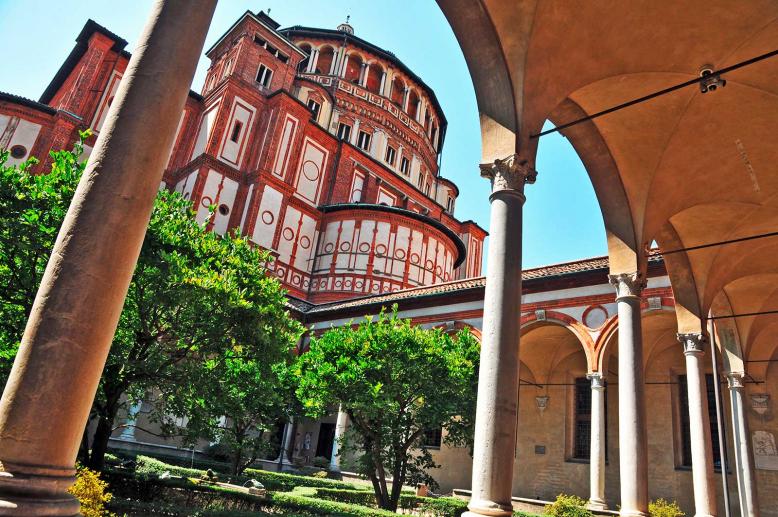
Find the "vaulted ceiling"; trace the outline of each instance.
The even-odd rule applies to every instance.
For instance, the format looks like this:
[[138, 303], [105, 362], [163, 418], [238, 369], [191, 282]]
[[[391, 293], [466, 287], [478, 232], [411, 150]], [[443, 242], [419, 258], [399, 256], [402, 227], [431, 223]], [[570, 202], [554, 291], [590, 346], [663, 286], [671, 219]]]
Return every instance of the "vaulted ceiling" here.
[[[559, 125], [699, 77], [703, 66], [719, 70], [778, 49], [778, 3], [773, 0], [708, 0], [633, 2], [611, 2], [584, 0], [437, 0], [460, 43], [472, 75], [482, 119], [485, 162], [515, 152], [534, 163], [540, 129], [547, 119]], [[585, 165], [599, 199], [608, 235], [612, 273], [630, 272], [645, 266], [645, 247], [654, 240], [666, 251], [778, 231], [778, 59], [778, 55], [724, 74], [727, 86], [702, 94], [699, 85], [689, 86], [563, 130]], [[679, 306], [679, 327], [692, 332], [717, 296], [726, 291], [732, 307], [758, 305], [773, 292], [768, 283], [778, 271], [778, 239], [774, 237], [666, 255], [667, 264]], [[555, 172], [540, 170], [538, 181]]]

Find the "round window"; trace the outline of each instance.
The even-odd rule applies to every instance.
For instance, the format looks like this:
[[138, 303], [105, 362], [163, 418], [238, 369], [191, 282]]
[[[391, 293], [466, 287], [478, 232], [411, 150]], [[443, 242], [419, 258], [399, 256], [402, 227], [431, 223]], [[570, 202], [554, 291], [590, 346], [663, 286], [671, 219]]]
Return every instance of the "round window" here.
[[21, 145], [15, 145], [10, 148], [10, 154], [12, 158], [16, 159], [20, 159], [24, 158], [27, 154], [27, 148]]
[[225, 204], [220, 204], [218, 208], [219, 213], [224, 216], [228, 215], [230, 211], [230, 208]]

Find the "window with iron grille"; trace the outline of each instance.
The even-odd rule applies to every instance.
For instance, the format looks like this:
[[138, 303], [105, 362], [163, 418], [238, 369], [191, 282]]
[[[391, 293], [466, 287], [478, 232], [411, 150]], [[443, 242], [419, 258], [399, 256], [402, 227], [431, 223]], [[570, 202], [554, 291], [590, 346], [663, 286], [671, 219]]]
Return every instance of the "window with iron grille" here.
[[438, 428], [425, 431], [422, 438], [422, 446], [429, 448], [440, 448], [442, 441], [442, 432], [441, 428]]
[[573, 457], [577, 459], [590, 459], [591, 419], [591, 383], [589, 379], [585, 378], [575, 378], [574, 409], [574, 432]]
[[[678, 386], [680, 421], [681, 449], [681, 466], [692, 467], [689, 411], [688, 392], [688, 383], [686, 375], [678, 375]], [[712, 374], [706, 374], [705, 378], [707, 391], [707, 402], [709, 418], [711, 439], [713, 461], [715, 470], [720, 470], [721, 466], [721, 462], [720, 451], [718, 445], [718, 432], [717, 417], [715, 403], [714, 378]]]
[[270, 68], [266, 67], [264, 64], [260, 64], [256, 77], [256, 81], [266, 88], [269, 88], [271, 83], [273, 72]]
[[318, 122], [319, 115], [321, 107], [321, 104], [313, 99], [309, 99], [307, 103], [308, 108], [312, 111], [312, 119], [316, 122]]
[[357, 145], [360, 148], [366, 151], [368, 151], [370, 147], [371, 136], [369, 133], [360, 130], [358, 134]]

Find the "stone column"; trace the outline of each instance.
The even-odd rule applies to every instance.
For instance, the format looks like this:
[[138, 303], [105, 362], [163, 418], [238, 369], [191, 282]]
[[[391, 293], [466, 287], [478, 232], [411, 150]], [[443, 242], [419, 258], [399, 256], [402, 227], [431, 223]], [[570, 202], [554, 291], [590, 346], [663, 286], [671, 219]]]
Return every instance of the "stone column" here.
[[515, 154], [504, 159], [481, 165], [481, 175], [490, 179], [492, 184], [490, 226], [490, 239], [484, 305], [483, 334], [479, 378], [472, 481], [472, 496], [466, 516], [512, 516], [511, 496], [513, 468], [517, 426], [520, 321], [521, 309], [521, 269], [522, 209], [525, 200], [524, 185], [535, 181], [537, 173]]
[[136, 428], [135, 424], [137, 420], [137, 416], [142, 408], [143, 403], [142, 401], [138, 401], [128, 408], [127, 417], [121, 435], [118, 437], [123, 440], [134, 441]]
[[693, 488], [695, 504], [695, 513], [696, 517], [713, 516], [717, 514], [716, 505], [716, 495], [713, 468], [713, 461], [705, 374], [703, 365], [704, 347], [707, 339], [705, 335], [698, 333], [678, 334], [678, 340], [683, 344], [686, 366], [690, 431], [690, 440], [692, 460]]
[[35, 300], [20, 347], [0, 403], [0, 515], [22, 515], [73, 516], [79, 512], [79, 503], [65, 491], [74, 481], [74, 463], [90, 409], [145, 234], [154, 201], [217, 0], [158, 0], [140, 37], [61, 228]]
[[642, 275], [636, 272], [610, 275], [610, 282], [617, 290], [616, 300], [618, 313], [619, 429], [621, 500], [620, 515], [625, 516], [646, 516], [648, 511], [647, 476], [647, 441], [645, 408], [640, 294], [645, 285]]
[[340, 471], [340, 458], [339, 454], [340, 446], [340, 441], [342, 440], [347, 428], [349, 420], [348, 414], [339, 407], [336, 424], [335, 433], [330, 464], [330, 470], [335, 471]]
[[727, 374], [728, 383], [730, 394], [735, 461], [741, 512], [741, 517], [759, 517], [759, 512], [756, 477], [754, 467], [753, 452], [750, 446], [750, 435], [745, 406], [745, 397], [742, 372], [733, 372]]
[[294, 422], [291, 420], [285, 424], [282, 439], [281, 450], [279, 454], [278, 462], [284, 464], [290, 464], [291, 462], [290, 454], [292, 445], [292, 441], [294, 430]]
[[607, 504], [605, 500], [605, 490], [606, 428], [605, 384], [603, 375], [599, 372], [594, 372], [588, 375], [591, 382], [591, 401], [590, 456], [590, 497], [587, 505], [590, 509], [601, 510], [607, 509]]

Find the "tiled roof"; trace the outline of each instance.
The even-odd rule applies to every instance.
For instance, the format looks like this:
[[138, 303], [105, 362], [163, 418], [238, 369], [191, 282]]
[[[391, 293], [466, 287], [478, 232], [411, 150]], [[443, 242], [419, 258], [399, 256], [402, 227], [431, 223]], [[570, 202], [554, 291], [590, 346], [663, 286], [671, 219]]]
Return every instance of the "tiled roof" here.
[[[439, 284], [402, 290], [384, 294], [368, 296], [343, 301], [331, 302], [318, 305], [309, 303], [298, 299], [290, 299], [290, 303], [299, 311], [310, 314], [375, 304], [387, 304], [406, 299], [423, 297], [483, 288], [485, 284], [485, 277], [479, 277], [462, 280], [457, 280]], [[523, 281], [549, 278], [556, 278], [567, 275], [576, 274], [608, 269], [608, 257], [595, 257], [575, 261], [556, 264], [525, 270], [522, 274]], [[653, 263], [662, 262], [662, 257], [657, 251], [653, 249], [649, 257], [649, 262]]]

